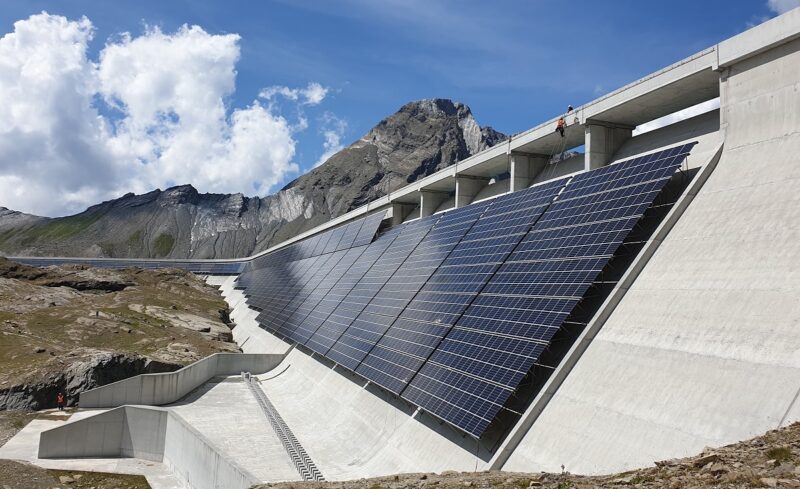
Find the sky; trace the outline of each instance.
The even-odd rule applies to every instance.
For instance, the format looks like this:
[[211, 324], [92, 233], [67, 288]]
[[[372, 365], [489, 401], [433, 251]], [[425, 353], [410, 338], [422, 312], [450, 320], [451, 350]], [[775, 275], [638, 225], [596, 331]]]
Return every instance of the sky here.
[[142, 193], [179, 184], [192, 184], [201, 192], [242, 193], [249, 196], [270, 194], [358, 138], [410, 100], [446, 97], [469, 105], [479, 124], [516, 134], [562, 112], [568, 104], [579, 105], [800, 5], [800, 0], [675, 0], [664, 2], [575, 0], [571, 2], [451, 0], [330, 0], [198, 1], [3, 0], [0, 10], [0, 206], [45, 216], [68, 215], [128, 192]]

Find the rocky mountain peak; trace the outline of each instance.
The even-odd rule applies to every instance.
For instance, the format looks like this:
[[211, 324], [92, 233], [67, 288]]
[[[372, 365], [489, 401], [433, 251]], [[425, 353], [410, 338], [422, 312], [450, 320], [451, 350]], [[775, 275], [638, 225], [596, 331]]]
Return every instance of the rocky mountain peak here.
[[422, 112], [434, 115], [457, 116], [462, 117], [468, 114], [471, 115], [471, 111], [469, 107], [460, 102], [455, 102], [449, 99], [438, 99], [423, 99], [410, 102], [401, 107], [398, 112], [402, 112], [415, 113]]
[[200, 194], [192, 185], [181, 185], [140, 195], [127, 194], [121, 198], [98, 204], [75, 216], [53, 219], [30, 216], [12, 218], [0, 216], [0, 236], [0, 254], [52, 254], [80, 256], [201, 258], [223, 258], [247, 256], [260, 251], [387, 194], [504, 140], [506, 136], [489, 127], [481, 127], [467, 105], [447, 99], [425, 99], [404, 104], [398, 111], [384, 119], [353, 144], [334, 155], [321, 165], [296, 179], [279, 192], [265, 197], [247, 197], [241, 194]]
[[158, 198], [160, 206], [166, 206], [190, 203], [198, 203], [199, 192], [192, 185], [186, 184], [184, 185], [175, 186], [162, 191]]

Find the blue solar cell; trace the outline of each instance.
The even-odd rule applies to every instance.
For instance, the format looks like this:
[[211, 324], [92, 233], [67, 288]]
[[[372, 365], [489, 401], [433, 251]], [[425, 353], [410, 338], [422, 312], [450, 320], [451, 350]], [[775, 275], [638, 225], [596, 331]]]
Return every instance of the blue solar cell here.
[[[438, 417], [477, 437], [486, 429], [545, 349], [563, 323], [683, 160], [685, 153], [666, 150], [658, 157], [645, 156], [579, 175], [573, 178], [507, 258], [491, 273], [491, 277], [476, 299], [472, 301], [400, 395]], [[463, 264], [469, 263], [470, 252], [456, 258]], [[474, 252], [477, 257], [491, 256], [489, 250]]]
[[[419, 221], [399, 226], [386, 233], [373, 242], [340, 281], [341, 286], [331, 290], [331, 301], [322, 300], [322, 305], [333, 310], [329, 313], [321, 312], [314, 321], [322, 321], [314, 334], [306, 341], [306, 346], [319, 353], [326, 354], [339, 339], [342, 334], [368, 303], [388, 277], [401, 264], [400, 259], [410, 253], [409, 243], [421, 239], [421, 232], [425, 232], [432, 224], [432, 220], [425, 220], [421, 225]], [[396, 242], [402, 235], [403, 241]]]
[[[427, 277], [423, 287], [409, 287], [415, 294], [409, 303], [407, 294], [403, 294], [395, 309], [389, 311], [382, 301], [377, 308], [371, 304], [368, 310], [397, 315], [397, 310], [402, 308], [402, 313], [366, 357], [356, 371], [394, 393], [400, 393], [412, 377], [407, 374], [416, 372], [450, 329], [499, 265], [509, 254], [564, 185], [566, 181], [560, 181], [500, 197], [481, 208], [481, 216], [476, 215], [478, 207], [472, 214], [459, 216], [451, 221], [460, 223], [447, 229], [462, 229], [460, 234], [447, 234], [460, 239], [451, 246], [443, 262], [437, 263], [433, 274]], [[442, 234], [446, 215], [428, 236]], [[513, 220], [508, 227], [495, 224]], [[399, 291], [391, 291], [390, 296], [397, 296]]]
[[[365, 308], [363, 314], [379, 314], [390, 319], [389, 325], [394, 321], [436, 270], [441, 263], [457, 245], [490, 204], [479, 204], [450, 211], [442, 215], [431, 230]], [[379, 384], [384, 379], [371, 376], [380, 367], [374, 368], [356, 371]], [[373, 338], [372, 346], [376, 345], [381, 337]], [[386, 368], [397, 368], [388, 362]], [[348, 333], [344, 334], [343, 339], [348, 340]], [[400, 361], [404, 357], [397, 357]], [[378, 362], [377, 358], [371, 362]], [[365, 353], [369, 354], [371, 348]]]

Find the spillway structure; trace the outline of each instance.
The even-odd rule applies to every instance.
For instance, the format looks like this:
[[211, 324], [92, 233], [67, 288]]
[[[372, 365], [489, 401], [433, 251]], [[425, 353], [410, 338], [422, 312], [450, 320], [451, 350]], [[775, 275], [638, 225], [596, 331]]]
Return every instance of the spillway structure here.
[[[80, 411], [68, 423], [34, 425], [40, 443], [32, 451], [15, 438], [0, 450], [0, 458], [24, 458], [47, 467], [90, 467], [99, 460], [148, 460], [150, 469], [129, 462], [117, 469], [146, 474], [154, 487], [238, 487], [283, 480], [343, 480], [400, 473], [454, 470], [561, 471], [592, 474], [627, 470], [751, 437], [800, 419], [800, 273], [800, 229], [797, 218], [800, 187], [800, 9], [795, 9], [577, 108], [569, 117], [564, 137], [555, 132], [555, 118], [253, 257], [227, 260], [138, 260], [11, 257], [32, 265], [77, 262], [109, 267], [181, 267], [206, 276], [232, 306], [233, 336], [245, 354], [210, 358], [175, 373], [139, 376], [81, 394]], [[583, 152], [561, 160], [553, 151], [582, 147]], [[700, 104], [711, 108], [688, 118], [684, 114]]]

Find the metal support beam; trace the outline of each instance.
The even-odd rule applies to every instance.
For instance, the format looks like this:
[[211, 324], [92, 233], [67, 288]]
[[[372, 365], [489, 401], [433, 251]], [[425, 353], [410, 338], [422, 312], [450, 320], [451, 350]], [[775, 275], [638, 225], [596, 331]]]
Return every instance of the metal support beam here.
[[606, 123], [601, 121], [587, 120], [585, 124], [585, 169], [589, 170], [605, 166], [610, 160], [613, 155], [622, 145], [627, 140], [631, 137], [633, 127], [624, 125]]

